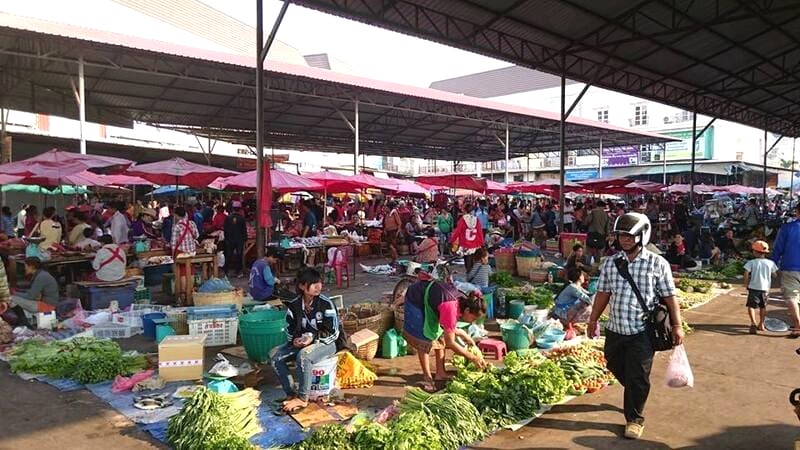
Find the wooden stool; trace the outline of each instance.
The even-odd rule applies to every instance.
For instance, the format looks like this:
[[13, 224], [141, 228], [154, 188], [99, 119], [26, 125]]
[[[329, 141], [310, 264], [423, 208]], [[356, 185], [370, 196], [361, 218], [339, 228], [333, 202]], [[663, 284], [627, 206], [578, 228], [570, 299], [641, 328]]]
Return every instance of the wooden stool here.
[[507, 354], [507, 348], [506, 344], [502, 341], [494, 339], [484, 339], [478, 343], [478, 348], [484, 353], [494, 353], [495, 360], [502, 360]]

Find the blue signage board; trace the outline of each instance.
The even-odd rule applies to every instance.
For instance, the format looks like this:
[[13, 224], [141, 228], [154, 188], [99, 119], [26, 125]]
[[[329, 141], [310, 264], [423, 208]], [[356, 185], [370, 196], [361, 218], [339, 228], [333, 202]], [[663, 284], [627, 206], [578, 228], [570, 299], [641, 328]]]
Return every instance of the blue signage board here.
[[589, 168], [585, 169], [576, 169], [566, 170], [565, 175], [566, 181], [575, 182], [590, 179], [598, 178], [599, 172], [598, 168]]

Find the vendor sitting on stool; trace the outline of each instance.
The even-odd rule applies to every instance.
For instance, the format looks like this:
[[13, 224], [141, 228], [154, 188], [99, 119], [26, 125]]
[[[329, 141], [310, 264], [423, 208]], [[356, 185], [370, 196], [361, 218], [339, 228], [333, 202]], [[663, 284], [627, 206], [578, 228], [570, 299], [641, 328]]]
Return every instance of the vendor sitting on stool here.
[[113, 243], [113, 238], [107, 234], [100, 237], [100, 243], [104, 245], [98, 251], [91, 265], [96, 272], [90, 276], [89, 281], [109, 282], [122, 280], [125, 276], [127, 265], [125, 250], [118, 245]]
[[[425, 277], [427, 279], [416, 282], [407, 288], [404, 304], [404, 312], [405, 316], [403, 334], [409, 344], [417, 350], [424, 379], [423, 388], [430, 393], [436, 390], [435, 382], [448, 380], [445, 368], [445, 350], [449, 349], [481, 368], [487, 366], [483, 358], [470, 352], [456, 341], [456, 335], [470, 346], [475, 345], [474, 341], [464, 330], [457, 328], [458, 320], [471, 323], [485, 314], [486, 308], [482, 298], [476, 293], [463, 294], [453, 286]], [[435, 355], [436, 369], [435, 379], [431, 372], [429, 355], [432, 351]]]
[[587, 320], [592, 302], [592, 298], [589, 294], [582, 286], [585, 281], [585, 273], [581, 268], [573, 267], [567, 270], [567, 282], [556, 297], [555, 304], [551, 312], [551, 316], [561, 321], [565, 329], [574, 323]]
[[58, 284], [54, 277], [48, 272], [41, 268], [41, 261], [36, 257], [29, 257], [25, 259], [25, 275], [31, 278], [30, 288], [25, 291], [19, 291], [11, 296], [11, 306], [19, 306], [29, 313], [35, 314], [39, 312], [47, 312], [54, 311], [59, 301], [59, 289]]
[[[340, 327], [336, 307], [332, 301], [320, 294], [322, 289], [322, 276], [316, 269], [305, 268], [298, 275], [296, 283], [299, 294], [297, 298], [287, 305], [286, 319], [289, 342], [272, 350], [270, 357], [272, 366], [276, 373], [287, 398], [283, 403], [283, 412], [292, 413], [307, 407], [312, 380], [312, 366], [336, 354], [337, 348], [337, 340], [340, 334]], [[291, 384], [287, 363], [291, 360], [296, 361], [296, 377], [297, 389]]]
[[280, 283], [280, 279], [276, 278], [273, 274], [271, 266], [275, 265], [278, 261], [283, 259], [283, 250], [275, 246], [268, 246], [264, 257], [254, 262], [250, 271], [249, 284], [249, 291], [254, 301], [263, 302], [272, 298], [275, 291], [276, 284]]

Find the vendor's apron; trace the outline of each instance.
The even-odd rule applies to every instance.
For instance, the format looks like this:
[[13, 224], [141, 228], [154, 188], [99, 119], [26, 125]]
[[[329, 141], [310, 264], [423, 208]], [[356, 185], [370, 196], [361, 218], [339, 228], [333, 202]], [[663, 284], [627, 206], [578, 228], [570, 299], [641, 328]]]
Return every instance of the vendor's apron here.
[[423, 308], [420, 308], [410, 301], [406, 301], [404, 305], [404, 320], [403, 331], [413, 337], [420, 340], [431, 342], [438, 339], [442, 336], [443, 331], [439, 324], [439, 320], [438, 316], [431, 307], [429, 302], [430, 290], [434, 282], [429, 282], [425, 289], [423, 304]]

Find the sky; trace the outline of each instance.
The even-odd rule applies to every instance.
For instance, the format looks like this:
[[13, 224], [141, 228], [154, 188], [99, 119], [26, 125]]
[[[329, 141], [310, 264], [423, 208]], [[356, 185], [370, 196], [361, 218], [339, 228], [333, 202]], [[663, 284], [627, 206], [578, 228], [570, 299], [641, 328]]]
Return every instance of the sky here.
[[[304, 55], [319, 53], [328, 53], [351, 66], [356, 74], [376, 79], [423, 87], [427, 87], [434, 81], [509, 66], [508, 63], [439, 44], [290, 4], [276, 38], [296, 48]], [[255, 2], [251, 0], [200, 0], [255, 28]], [[265, 35], [269, 32], [282, 5], [281, 1], [265, 0]]]

